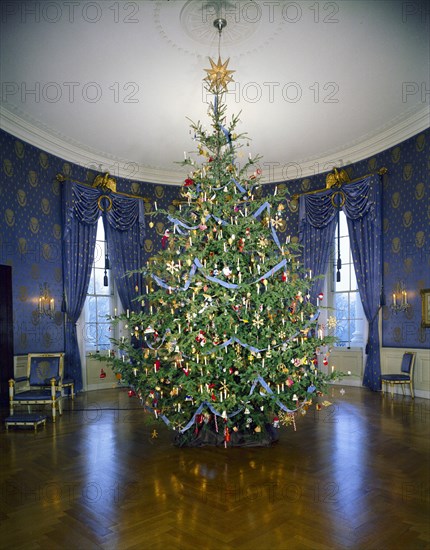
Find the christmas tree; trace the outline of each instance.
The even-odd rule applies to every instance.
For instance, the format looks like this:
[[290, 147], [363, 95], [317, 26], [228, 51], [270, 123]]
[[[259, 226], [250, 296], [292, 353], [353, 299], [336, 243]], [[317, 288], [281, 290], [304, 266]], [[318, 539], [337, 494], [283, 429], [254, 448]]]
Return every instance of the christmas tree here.
[[205, 130], [200, 122], [190, 124], [197, 149], [181, 163], [191, 170], [181, 189], [181, 199], [175, 213], [158, 210], [153, 215], [168, 217], [170, 228], [162, 240], [162, 248], [141, 270], [146, 280], [146, 289], [137, 289], [136, 312], [121, 317], [130, 332], [130, 338], [114, 341], [115, 353], [109, 353], [115, 371], [154, 416], [175, 430], [177, 444], [266, 445], [276, 439], [276, 429], [281, 424], [295, 424], [295, 416], [302, 414], [314, 403], [318, 408], [327, 403], [320, 398], [333, 375], [324, 375], [316, 366], [317, 347], [330, 343], [318, 330], [318, 313], [309, 296], [313, 274], [304, 272], [300, 263], [300, 247], [284, 237], [280, 239], [277, 231], [285, 224], [286, 198], [275, 190], [270, 198], [263, 196], [258, 165], [259, 157], [248, 157], [240, 167], [236, 155], [248, 140], [246, 135], [237, 133], [238, 116], [227, 119], [225, 93], [232, 71], [219, 59], [217, 64], [212, 61], [206, 81], [213, 98], [209, 108], [211, 131]]

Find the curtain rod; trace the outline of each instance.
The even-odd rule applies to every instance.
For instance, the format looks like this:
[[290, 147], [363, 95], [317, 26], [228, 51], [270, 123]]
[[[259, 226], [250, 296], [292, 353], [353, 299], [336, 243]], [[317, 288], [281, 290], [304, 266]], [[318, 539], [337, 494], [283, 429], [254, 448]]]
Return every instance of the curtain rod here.
[[332, 173], [331, 171], [326, 177], [326, 187], [324, 188], [301, 193], [296, 194], [292, 195], [292, 200], [297, 200], [301, 196], [315, 194], [325, 191], [333, 187], [340, 187], [343, 185], [347, 185], [355, 183], [365, 178], [376, 174], [381, 175], [387, 174], [388, 170], [386, 167], [382, 167], [378, 170], [362, 176], [350, 180], [346, 170], [342, 169], [338, 170], [335, 166]]
[[69, 178], [60, 173], [56, 175], [56, 180], [62, 183], [68, 181], [79, 184], [85, 186], [89, 188], [98, 188], [106, 192], [108, 191], [113, 192], [118, 195], [124, 196], [129, 198], [133, 198], [140, 199], [147, 203], [152, 201], [148, 197], [144, 197], [132, 194], [116, 191], [116, 179], [110, 176], [109, 172], [107, 172], [103, 175], [97, 175], [94, 180], [92, 184], [85, 183], [80, 181]]

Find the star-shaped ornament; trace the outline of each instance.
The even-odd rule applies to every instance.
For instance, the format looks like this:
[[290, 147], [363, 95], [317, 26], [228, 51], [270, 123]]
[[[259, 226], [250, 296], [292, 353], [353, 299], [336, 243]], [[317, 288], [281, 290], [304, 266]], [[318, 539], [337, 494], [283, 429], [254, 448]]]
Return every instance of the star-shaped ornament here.
[[211, 69], [204, 69], [208, 74], [204, 81], [208, 83], [210, 91], [217, 92], [222, 90], [227, 90], [227, 84], [234, 80], [231, 75], [235, 71], [227, 69], [228, 64], [230, 59], [229, 58], [223, 63], [219, 57], [216, 64], [211, 57], [209, 60], [211, 65]]

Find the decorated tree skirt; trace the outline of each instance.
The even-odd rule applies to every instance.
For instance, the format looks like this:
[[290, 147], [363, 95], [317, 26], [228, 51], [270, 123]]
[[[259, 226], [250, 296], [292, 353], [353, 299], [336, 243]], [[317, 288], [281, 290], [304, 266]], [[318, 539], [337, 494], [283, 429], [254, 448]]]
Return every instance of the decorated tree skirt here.
[[252, 432], [239, 432], [232, 431], [227, 438], [222, 428], [217, 432], [215, 428], [205, 423], [202, 427], [197, 430], [192, 428], [183, 433], [177, 432], [174, 436], [174, 445], [180, 447], [222, 446], [227, 447], [268, 447], [277, 442], [279, 437], [278, 432], [271, 424], [266, 424], [265, 428], [258, 433]]

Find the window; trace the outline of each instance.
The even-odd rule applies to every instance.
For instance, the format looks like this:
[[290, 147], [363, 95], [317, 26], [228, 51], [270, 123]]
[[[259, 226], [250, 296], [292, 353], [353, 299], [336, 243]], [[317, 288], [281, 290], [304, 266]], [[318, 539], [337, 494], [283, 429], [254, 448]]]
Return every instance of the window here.
[[110, 338], [114, 336], [114, 328], [106, 316], [113, 316], [115, 306], [114, 285], [111, 271], [105, 269], [106, 265], [107, 249], [106, 245], [102, 218], [100, 217], [98, 222], [97, 231], [95, 253], [87, 296], [84, 308], [84, 341], [85, 353], [110, 349], [111, 345]]
[[[336, 230], [329, 270], [329, 280], [332, 284], [328, 296], [328, 301], [336, 321], [336, 325], [334, 329], [334, 334], [338, 339], [336, 346], [346, 348], [363, 346], [364, 339], [365, 317], [357, 285], [350, 244], [347, 222], [345, 213], [341, 211], [339, 217], [339, 226]], [[337, 269], [339, 256], [341, 260], [341, 270]]]

